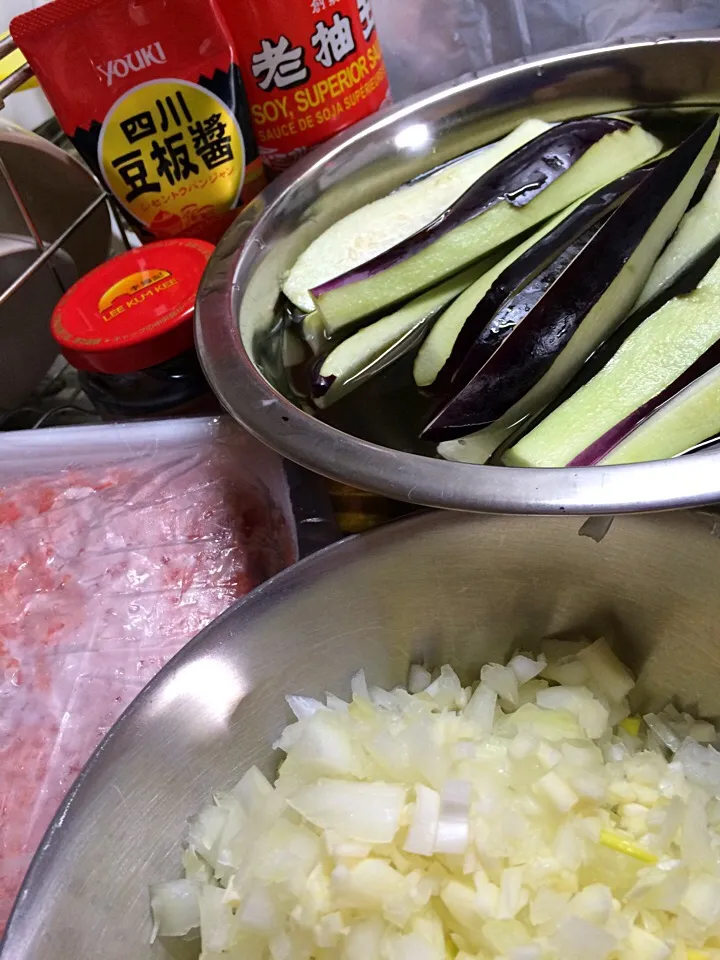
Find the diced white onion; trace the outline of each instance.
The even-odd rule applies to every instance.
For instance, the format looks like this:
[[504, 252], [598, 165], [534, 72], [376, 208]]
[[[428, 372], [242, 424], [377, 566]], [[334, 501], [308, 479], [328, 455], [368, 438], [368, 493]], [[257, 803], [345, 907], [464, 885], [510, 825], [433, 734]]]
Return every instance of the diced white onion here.
[[635, 680], [630, 672], [615, 655], [604, 638], [600, 638], [578, 653], [578, 658], [587, 668], [589, 673], [593, 680], [611, 702], [617, 702], [625, 698], [635, 685]]
[[156, 936], [169, 937], [182, 937], [196, 930], [199, 937], [200, 917], [199, 890], [197, 884], [188, 879], [180, 879], [153, 884], [150, 888], [150, 902], [153, 919], [153, 930], [151, 941], [155, 940]]
[[675, 755], [675, 762], [682, 767], [683, 773], [688, 780], [705, 788], [714, 796], [720, 796], [720, 753], [710, 746], [702, 746], [687, 738], [680, 746]]
[[518, 682], [516, 674], [510, 667], [506, 667], [495, 664], [488, 664], [481, 669], [481, 681], [497, 693], [499, 697], [511, 704], [516, 704], [518, 700]]
[[606, 960], [617, 947], [617, 941], [613, 936], [600, 927], [578, 917], [568, 916], [560, 922], [557, 932], [551, 939], [551, 943], [562, 960]]
[[351, 690], [353, 698], [366, 700], [370, 700], [368, 686], [364, 669], [360, 669], [351, 679]]
[[657, 738], [674, 754], [679, 748], [681, 743], [680, 738], [662, 718], [653, 713], [647, 713], [642, 717], [648, 727]]
[[517, 653], [506, 666], [487, 663], [474, 686], [465, 687], [449, 665], [435, 673], [416, 665], [409, 670], [408, 689], [369, 687], [363, 670], [353, 676], [351, 703], [327, 693], [324, 703], [306, 695], [286, 698], [296, 718], [281, 734], [276, 746], [286, 754], [274, 785], [255, 767], [191, 821], [183, 859], [185, 879], [152, 886], [153, 936], [200, 938], [203, 960], [449, 960], [717, 960], [720, 919], [720, 752], [697, 741], [716, 743], [715, 727], [671, 706], [641, 718], [631, 715], [627, 698], [631, 677], [604, 640], [587, 645], [552, 640], [539, 658]]
[[295, 695], [288, 695], [285, 699], [293, 713], [298, 720], [314, 715], [319, 710], [327, 709], [320, 701], [314, 698]]
[[550, 771], [538, 780], [534, 784], [534, 789], [537, 794], [545, 797], [561, 812], [566, 813], [573, 808], [580, 798], [561, 777], [554, 772]]
[[425, 856], [431, 856], [435, 849], [435, 843], [440, 813], [440, 796], [438, 792], [418, 783], [415, 787], [415, 805], [413, 815], [403, 849], [407, 852]]
[[440, 807], [434, 849], [435, 853], [460, 854], [465, 852], [469, 839], [469, 816], [472, 793], [472, 786], [468, 780], [447, 780], [443, 786], [440, 796]]
[[536, 677], [546, 668], [547, 664], [545, 655], [541, 654], [535, 659], [522, 654], [517, 654], [509, 661], [508, 666], [515, 674], [518, 684], [524, 684]]
[[477, 687], [465, 708], [463, 716], [468, 720], [477, 725], [479, 733], [489, 734], [493, 727], [498, 696], [497, 691], [486, 684], [481, 682]]
[[411, 694], [416, 694], [425, 690], [430, 685], [432, 678], [430, 673], [422, 666], [418, 664], [412, 664], [409, 669], [408, 682], [408, 692]]
[[368, 783], [344, 780], [321, 779], [316, 782], [302, 788], [288, 800], [288, 804], [309, 822], [322, 830], [332, 830], [352, 840], [373, 844], [391, 843], [397, 833], [406, 797], [406, 787], [398, 785], [380, 782]]
[[462, 707], [466, 703], [464, 690], [454, 670], [446, 665], [441, 668], [439, 676], [424, 690], [426, 696], [430, 697], [442, 708]]

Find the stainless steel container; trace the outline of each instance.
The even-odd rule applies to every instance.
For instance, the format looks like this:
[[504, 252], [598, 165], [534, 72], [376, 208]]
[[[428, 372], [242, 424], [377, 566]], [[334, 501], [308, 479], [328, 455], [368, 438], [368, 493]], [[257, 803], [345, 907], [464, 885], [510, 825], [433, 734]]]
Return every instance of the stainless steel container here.
[[365, 666], [370, 682], [390, 686], [404, 681], [411, 660], [437, 665], [450, 661], [469, 679], [487, 659], [505, 658], [514, 649], [532, 647], [539, 638], [562, 634], [610, 637], [621, 657], [639, 674], [638, 701], [656, 707], [671, 697], [707, 715], [720, 714], [720, 666], [716, 640], [720, 615], [720, 545], [714, 519], [684, 513], [616, 519], [600, 544], [579, 534], [580, 522], [569, 518], [515, 519], [436, 513], [403, 521], [333, 546], [290, 568], [231, 609], [188, 645], [149, 685], [107, 737], [67, 799], [34, 862], [9, 925], [1, 960], [147, 960], [165, 955], [159, 947], [149, 948], [148, 883], [179, 875], [180, 844], [186, 821], [216, 790], [228, 787], [253, 762], [271, 773], [275, 760], [269, 746], [289, 718], [282, 694], [293, 692], [319, 696], [328, 690], [347, 696], [352, 673]]
[[208, 269], [199, 297], [197, 335], [200, 354], [211, 384], [228, 410], [254, 434], [289, 458], [327, 476], [387, 496], [436, 507], [515, 513], [602, 513], [666, 509], [720, 500], [720, 457], [707, 453], [665, 462], [620, 467], [550, 470], [522, 470], [450, 463], [366, 442], [318, 421], [302, 411], [273, 388], [257, 369], [257, 345], [269, 327], [282, 276], [303, 248], [334, 220], [443, 160], [502, 135], [528, 115], [554, 120], [587, 113], [673, 105], [682, 109], [720, 105], [720, 34], [573, 51], [513, 66], [446, 86], [363, 123], [294, 167], [248, 207], [222, 241]]

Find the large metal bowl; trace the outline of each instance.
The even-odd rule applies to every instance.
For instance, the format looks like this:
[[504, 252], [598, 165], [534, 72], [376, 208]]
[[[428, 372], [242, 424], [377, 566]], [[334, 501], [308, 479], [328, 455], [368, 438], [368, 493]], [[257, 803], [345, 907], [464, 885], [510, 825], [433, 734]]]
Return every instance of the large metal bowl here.
[[581, 524], [570, 518], [505, 518], [436, 513], [400, 522], [324, 550], [276, 577], [223, 615], [170, 662], [112, 730], [73, 789], [34, 861], [9, 925], [1, 960], [147, 960], [164, 954], [149, 947], [148, 883], [179, 875], [180, 844], [187, 818], [256, 761], [270, 774], [274, 761], [269, 746], [289, 718], [282, 694], [292, 691], [319, 696], [328, 690], [347, 696], [351, 674], [363, 665], [371, 682], [391, 686], [403, 681], [412, 659], [438, 665], [450, 660], [468, 679], [488, 659], [505, 658], [513, 648], [532, 646], [540, 637], [562, 633], [610, 636], [619, 654], [639, 673], [638, 701], [653, 708], [672, 696], [706, 715], [720, 713], [720, 665], [716, 640], [720, 611], [720, 547], [712, 518], [683, 514], [617, 518], [601, 543], [577, 535]]
[[202, 361], [213, 388], [230, 413], [259, 438], [289, 458], [327, 476], [397, 499], [444, 508], [515, 513], [601, 513], [666, 509], [720, 501], [720, 460], [712, 454], [636, 466], [551, 470], [523, 470], [458, 464], [391, 449], [379, 415], [377, 442], [369, 443], [325, 424], [303, 412], [271, 386], [256, 367], [258, 341], [269, 327], [282, 276], [308, 242], [334, 220], [443, 160], [503, 134], [529, 114], [555, 120], [592, 112], [675, 105], [681, 109], [720, 104], [720, 34], [575, 51], [513, 66], [444, 87], [369, 120], [313, 154], [271, 185], [240, 217], [221, 242], [205, 276], [198, 303], [197, 338]]

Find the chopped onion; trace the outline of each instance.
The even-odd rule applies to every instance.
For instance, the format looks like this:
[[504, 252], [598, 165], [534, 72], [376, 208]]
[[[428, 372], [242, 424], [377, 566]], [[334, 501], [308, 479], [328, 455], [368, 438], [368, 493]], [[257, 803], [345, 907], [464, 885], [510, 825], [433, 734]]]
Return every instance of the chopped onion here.
[[475, 685], [466, 688], [449, 665], [435, 673], [416, 665], [408, 673], [408, 689], [369, 687], [363, 670], [353, 676], [350, 704], [328, 693], [324, 703], [306, 695], [286, 698], [295, 718], [275, 744], [286, 755], [274, 784], [252, 766], [232, 791], [221, 793], [191, 822], [183, 862], [185, 879], [152, 886], [153, 935], [201, 939], [202, 960], [449, 960], [712, 960], [720, 952], [720, 754], [709, 745], [718, 739], [713, 725], [671, 707], [640, 717], [631, 716], [627, 698], [633, 679], [603, 639], [589, 645], [550, 640], [539, 657], [516, 653], [507, 665], [486, 664]]
[[285, 699], [293, 713], [298, 720], [314, 715], [319, 710], [327, 709], [320, 701], [314, 698], [295, 695], [288, 695]]
[[400, 817], [405, 804], [406, 788], [399, 785], [380, 782], [368, 783], [344, 780], [321, 779], [314, 783], [302, 788], [288, 800], [288, 804], [309, 822], [322, 830], [332, 830], [352, 840], [373, 844], [391, 843], [399, 829]]
[[650, 730], [664, 745], [671, 753], [675, 753], [680, 746], [681, 740], [668, 724], [663, 721], [660, 717], [652, 713], [643, 715], [643, 719]]
[[472, 695], [463, 713], [464, 718], [476, 724], [479, 734], [489, 734], [493, 727], [498, 696], [496, 691], [486, 684], [481, 682]]
[[560, 812], [566, 813], [573, 808], [580, 798], [561, 777], [551, 771], [536, 781], [534, 788], [535, 792], [549, 800]]
[[608, 724], [609, 712], [605, 706], [593, 697], [591, 692], [583, 686], [554, 686], [538, 692], [535, 700], [539, 706], [555, 710], [564, 710], [576, 717], [586, 736], [592, 739], [600, 739], [604, 734]]
[[440, 797], [440, 807], [436, 833], [434, 849], [435, 853], [460, 854], [465, 852], [469, 839], [469, 816], [472, 793], [472, 786], [469, 781], [461, 780], [447, 780], [444, 785]]
[[617, 947], [616, 939], [602, 928], [579, 917], [569, 916], [560, 921], [557, 932], [551, 940], [552, 945], [562, 960], [605, 960]]
[[500, 893], [496, 915], [498, 919], [504, 920], [513, 919], [526, 905], [529, 899], [527, 891], [523, 887], [524, 871], [523, 867], [509, 867], [503, 870], [500, 885]]
[[583, 685], [589, 680], [590, 676], [588, 669], [581, 661], [574, 657], [563, 660], [556, 663], [551, 663], [544, 669], [543, 674], [546, 678], [560, 684], [565, 684], [578, 686]]
[[199, 937], [200, 917], [199, 890], [197, 884], [188, 879], [181, 879], [154, 884], [150, 888], [150, 902], [153, 919], [153, 931], [151, 937], [152, 943], [158, 935], [165, 937], [182, 937], [194, 931]]
[[578, 653], [578, 658], [586, 667], [593, 680], [611, 702], [617, 702], [625, 698], [635, 685], [635, 680], [630, 672], [615, 655], [604, 638], [600, 638]]
[[352, 678], [351, 683], [351, 691], [354, 699], [370, 700], [367, 681], [364, 669], [360, 669]]
[[422, 692], [430, 685], [432, 678], [430, 673], [422, 666], [418, 664], [412, 664], [409, 671], [408, 680], [408, 693], [413, 694]]
[[326, 696], [326, 706], [331, 710], [342, 713], [347, 713], [349, 706], [347, 702], [329, 692]]
[[497, 693], [499, 697], [511, 704], [516, 704], [518, 700], [518, 680], [514, 671], [509, 667], [505, 667], [495, 664], [488, 664], [481, 669], [481, 682]]
[[440, 708], [464, 707], [467, 702], [465, 692], [455, 672], [448, 666], [443, 666], [438, 677], [424, 691], [425, 695], [432, 698]]
[[720, 796], [720, 753], [711, 747], [707, 746], [701, 746], [690, 739], [686, 739], [680, 746], [675, 756], [675, 762], [681, 765], [684, 774], [688, 780], [705, 788], [714, 796]]
[[518, 684], [524, 684], [536, 677], [546, 668], [547, 664], [546, 658], [544, 654], [540, 654], [537, 659], [521, 654], [517, 654], [509, 661], [508, 666], [515, 674]]
[[403, 848], [406, 852], [427, 856], [431, 856], [435, 850], [435, 841], [439, 822], [441, 802], [439, 793], [421, 784], [417, 784], [415, 788], [415, 806], [412, 819]]
[[225, 900], [225, 894], [222, 888], [214, 885], [207, 885], [201, 888], [199, 896], [200, 906], [200, 918], [201, 944], [203, 954], [221, 953], [232, 946], [238, 932], [232, 907]]
[[670, 944], [638, 926], [633, 926], [621, 955], [622, 960], [666, 960], [671, 954], [673, 949]]

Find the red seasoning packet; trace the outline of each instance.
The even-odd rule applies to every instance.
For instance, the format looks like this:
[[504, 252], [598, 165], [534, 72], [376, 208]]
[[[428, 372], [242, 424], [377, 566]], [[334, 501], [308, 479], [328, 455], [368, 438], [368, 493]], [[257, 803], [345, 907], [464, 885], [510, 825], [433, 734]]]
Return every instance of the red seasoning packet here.
[[150, 239], [186, 235], [216, 242], [240, 208], [263, 188], [265, 177], [252, 132], [248, 103], [241, 81], [236, 52], [224, 19], [213, 0], [58, 0], [15, 18], [10, 26], [13, 38], [31, 65], [62, 126], [88, 164], [112, 192], [130, 218]]

